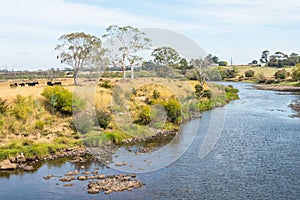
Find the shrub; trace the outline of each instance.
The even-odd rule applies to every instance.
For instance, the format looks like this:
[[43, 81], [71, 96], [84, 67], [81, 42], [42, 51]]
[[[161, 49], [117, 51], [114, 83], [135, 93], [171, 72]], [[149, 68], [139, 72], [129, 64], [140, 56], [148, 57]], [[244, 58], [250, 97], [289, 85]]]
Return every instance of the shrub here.
[[236, 69], [235, 68], [229, 69], [225, 69], [221, 67], [218, 67], [219, 73], [221, 74], [222, 80], [229, 78], [234, 78], [236, 77], [238, 73]]
[[179, 119], [181, 115], [181, 106], [179, 101], [174, 98], [170, 98], [168, 102], [166, 104], [165, 102], [164, 108], [166, 109], [168, 118], [170, 122], [175, 123], [177, 123], [181, 120]]
[[280, 69], [282, 70], [277, 71], [274, 75], [276, 79], [284, 79], [290, 74], [284, 69]]
[[199, 85], [201, 84], [196, 84], [198, 85], [195, 85], [195, 89], [196, 91], [195, 92], [197, 96], [200, 96], [203, 90], [203, 86]]
[[112, 88], [112, 85], [108, 82], [110, 81], [105, 81], [99, 85], [101, 86], [99, 87], [108, 88], [106, 89]]
[[207, 97], [209, 100], [212, 96], [212, 92], [209, 90], [203, 90], [202, 97]]
[[61, 86], [47, 86], [42, 93], [42, 97], [43, 95], [47, 100], [50, 105], [52, 110], [55, 109], [63, 113], [67, 114], [71, 114], [73, 110], [72, 108], [73, 108], [77, 109], [75, 111], [79, 110], [85, 107], [85, 102], [75, 95], [74, 95], [69, 91]]
[[295, 81], [296, 80], [300, 82], [300, 63], [298, 63], [295, 68], [293, 68], [292, 73], [292, 77]]
[[245, 77], [254, 77], [255, 71], [251, 70], [247, 70], [246, 72], [245, 70]]
[[74, 120], [71, 125], [74, 130], [76, 130], [82, 134], [85, 134], [92, 130], [94, 123], [91, 116], [86, 112], [83, 111], [83, 112], [78, 113], [74, 118]]
[[104, 128], [105, 129], [107, 128], [112, 119], [112, 117], [111, 112], [109, 112], [102, 110], [96, 110], [96, 117], [98, 121], [100, 127]]
[[11, 105], [10, 114], [20, 120], [26, 120], [34, 112], [35, 104], [32, 96], [26, 97], [19, 95], [17, 95], [15, 100], [14, 101]]
[[139, 117], [138, 122], [143, 125], [147, 125], [148, 124], [155, 118], [156, 114], [155, 109], [152, 109], [150, 105], [145, 105], [147, 106], [144, 106], [139, 114]]
[[256, 77], [258, 81], [258, 83], [265, 83], [267, 79], [264, 75], [263, 73], [258, 73], [256, 76]]
[[225, 61], [220, 61], [218, 62], [219, 66], [227, 66], [228, 63]]
[[34, 128], [39, 130], [43, 130], [44, 128], [44, 122], [40, 120], [36, 120], [34, 124]]
[[153, 93], [153, 95], [152, 95], [154, 99], [158, 99], [160, 97], [160, 93], [156, 90], [154, 90]]

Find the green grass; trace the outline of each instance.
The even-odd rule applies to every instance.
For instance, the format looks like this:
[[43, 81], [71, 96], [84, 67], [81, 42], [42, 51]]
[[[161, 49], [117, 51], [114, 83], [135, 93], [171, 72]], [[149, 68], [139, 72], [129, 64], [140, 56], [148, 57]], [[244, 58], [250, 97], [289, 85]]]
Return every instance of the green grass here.
[[26, 158], [34, 158], [39, 157], [39, 158], [56, 153], [57, 151], [68, 148], [68, 147], [72, 147], [76, 146], [80, 144], [79, 141], [67, 138], [56, 138], [54, 142], [50, 143], [35, 143], [34, 141], [30, 140], [16, 140], [12, 141], [8, 144], [6, 146], [2, 146], [0, 149], [0, 160], [2, 160], [6, 159], [10, 157], [14, 157], [22, 152]]

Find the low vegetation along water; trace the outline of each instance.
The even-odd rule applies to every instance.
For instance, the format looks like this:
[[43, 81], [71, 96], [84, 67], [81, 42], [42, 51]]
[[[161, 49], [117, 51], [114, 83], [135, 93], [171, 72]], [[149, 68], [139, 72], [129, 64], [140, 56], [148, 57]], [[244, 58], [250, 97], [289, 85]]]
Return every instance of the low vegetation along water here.
[[[14, 172], [0, 172], [0, 199], [110, 199], [299, 199], [300, 193], [300, 147], [300, 128], [299, 124], [300, 119], [291, 117], [295, 114], [288, 106], [292, 102], [300, 99], [299, 95], [290, 93], [256, 90], [251, 85], [243, 83], [235, 83], [234, 86], [240, 90], [240, 100], [234, 101], [222, 108], [218, 108], [212, 111], [204, 112], [202, 118], [191, 121], [184, 125], [179, 139], [172, 141], [170, 145], [165, 146], [164, 153], [157, 158], [148, 156], [154, 152], [136, 155], [140, 160], [144, 160], [150, 167], [157, 160], [167, 158], [176, 158], [182, 154], [176, 161], [165, 167], [155, 171], [144, 173], [142, 169], [137, 170], [137, 178], [146, 185], [139, 189], [133, 189], [132, 191], [116, 192], [107, 195], [103, 193], [92, 195], [87, 192], [87, 181], [74, 180], [69, 187], [64, 187], [64, 183], [60, 182], [58, 177], [54, 177], [48, 180], [42, 178], [50, 174], [61, 176], [67, 172], [77, 170], [81, 172], [98, 169], [99, 173], [108, 174], [117, 174], [122, 173], [121, 169], [127, 170], [130, 164], [119, 168], [110, 163], [111, 168], [100, 166], [95, 162], [75, 164], [63, 159], [47, 162], [36, 171], [30, 173]], [[210, 124], [222, 125], [223, 123], [214, 122], [214, 116], [221, 116], [225, 113], [224, 123], [216, 143], [207, 156], [199, 159], [199, 149], [204, 145], [206, 134]], [[132, 153], [121, 149], [111, 157], [116, 161], [121, 158], [129, 158]], [[195, 131], [195, 123], [197, 128], [195, 138], [191, 132]], [[86, 169], [80, 169], [83, 164]]]

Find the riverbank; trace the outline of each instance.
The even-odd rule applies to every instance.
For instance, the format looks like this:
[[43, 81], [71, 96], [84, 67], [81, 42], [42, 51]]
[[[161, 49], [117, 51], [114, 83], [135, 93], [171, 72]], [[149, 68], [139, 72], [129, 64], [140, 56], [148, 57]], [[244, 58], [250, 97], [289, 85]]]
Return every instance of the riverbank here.
[[271, 90], [275, 91], [292, 92], [300, 92], [300, 87], [286, 85], [282, 85], [266, 84], [258, 84], [254, 85], [255, 88], [261, 90]]
[[[55, 159], [66, 157], [75, 162], [80, 162], [84, 160], [83, 156], [96, 155], [88, 150], [99, 146], [104, 149], [98, 149], [96, 153], [104, 152], [112, 155], [113, 151], [109, 146], [113, 146], [117, 148], [123, 145], [130, 146], [130, 145], [141, 144], [140, 153], [146, 153], [155, 150], [147, 146], [154, 146], [161, 142], [164, 144], [173, 138], [178, 132], [180, 124], [192, 119], [200, 117], [200, 112], [223, 106], [233, 100], [238, 99], [238, 91], [231, 86], [222, 86], [214, 84], [210, 84], [204, 87], [204, 91], [196, 95], [193, 90], [199, 82], [193, 81], [164, 80], [165, 87], [156, 84], [157, 80], [153, 80], [148, 84], [141, 83], [141, 80], [135, 80], [140, 82], [141, 86], [133, 91], [133, 95], [129, 100], [130, 115], [137, 118], [141, 117], [144, 121], [127, 123], [128, 116], [122, 112], [126, 112], [127, 106], [122, 106], [116, 105], [114, 109], [118, 109], [119, 116], [115, 116], [106, 130], [102, 129], [92, 130], [94, 134], [84, 133], [77, 133], [72, 124], [70, 116], [65, 116], [57, 112], [50, 111], [47, 104], [41, 97], [23, 96], [17, 96], [18, 101], [12, 99], [2, 101], [4, 105], [8, 105], [1, 116], [2, 124], [2, 131], [0, 135], [3, 139], [0, 148], [0, 170], [17, 170], [32, 171], [36, 169], [42, 161]], [[111, 99], [114, 94], [112, 87], [116, 87], [117, 81], [115, 80], [110, 82], [102, 81], [107, 84], [111, 84], [111, 87], [107, 88], [102, 85], [97, 92], [98, 101], [98, 105], [109, 106], [100, 101], [103, 99]], [[153, 117], [151, 109], [157, 104], [167, 111], [166, 119], [158, 120]], [[125, 123], [124, 127], [120, 127], [116, 122], [120, 116], [124, 119]], [[143, 107], [151, 108], [149, 112], [140, 113]], [[176, 95], [183, 99], [177, 99], [173, 97], [174, 95], [173, 91], [177, 91]], [[80, 122], [85, 125], [84, 122], [89, 120], [86, 116]], [[110, 160], [105, 157], [101, 162], [105, 163]], [[26, 106], [26, 110], [14, 110]], [[12, 88], [15, 93], [18, 89], [23, 90], [20, 88]], [[127, 82], [121, 84], [125, 87]], [[88, 149], [82, 148], [84, 144]], [[91, 129], [96, 129], [92, 125]], [[98, 145], [103, 143], [108, 145]], [[22, 121], [18, 120], [21, 116]], [[103, 95], [101, 100], [99, 96]], [[157, 118], [161, 117], [157, 114]]]

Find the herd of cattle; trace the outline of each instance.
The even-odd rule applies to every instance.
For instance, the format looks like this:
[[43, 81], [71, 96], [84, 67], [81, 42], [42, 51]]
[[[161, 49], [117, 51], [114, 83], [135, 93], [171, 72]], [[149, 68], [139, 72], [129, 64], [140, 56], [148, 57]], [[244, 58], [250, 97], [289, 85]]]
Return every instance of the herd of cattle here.
[[[12, 88], [19, 86], [21, 87], [25, 87], [25, 85], [31, 86], [35, 86], [40, 84], [39, 83], [38, 81], [33, 81], [35, 82], [29, 82], [23, 83], [25, 82], [17, 83], [11, 83], [10, 86]], [[60, 82], [56, 82], [48, 81], [47, 84], [48, 86], [61, 85], [63, 84], [59, 81]]]

